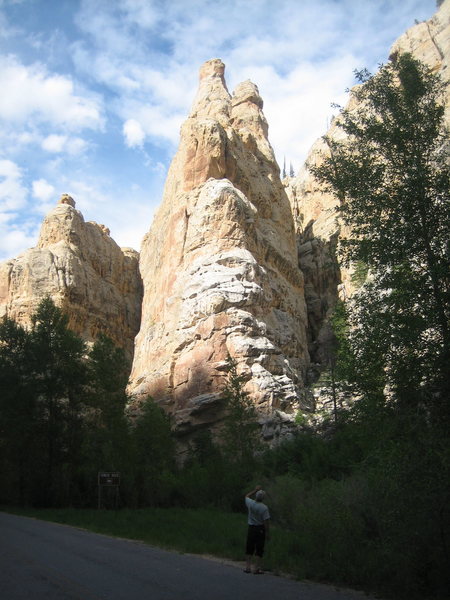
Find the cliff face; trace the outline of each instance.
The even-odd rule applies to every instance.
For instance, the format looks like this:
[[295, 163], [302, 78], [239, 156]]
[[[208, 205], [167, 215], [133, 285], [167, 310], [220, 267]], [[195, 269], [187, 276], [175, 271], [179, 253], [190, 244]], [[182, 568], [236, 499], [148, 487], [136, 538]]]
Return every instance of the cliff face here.
[[275, 409], [292, 414], [298, 407], [309, 357], [306, 348], [306, 310], [303, 297], [303, 278], [298, 266], [294, 225], [289, 202], [279, 177], [279, 170], [267, 137], [267, 124], [262, 111], [263, 103], [255, 85], [248, 81], [239, 85], [231, 97], [224, 82], [224, 65], [219, 59], [206, 62], [201, 69], [199, 90], [190, 115], [182, 127], [180, 145], [169, 171], [162, 204], [142, 245], [140, 267], [144, 284], [144, 294], [141, 329], [136, 339], [135, 355], [131, 376], [130, 391], [137, 401], [150, 394], [173, 415], [180, 432], [217, 421], [222, 411], [220, 392], [223, 386], [225, 360], [229, 354], [236, 359], [240, 372], [247, 376], [246, 388], [261, 413], [272, 413]]
[[[308, 312], [309, 334], [308, 339], [311, 361], [319, 366], [326, 362], [326, 341], [328, 334], [327, 320], [338, 297], [345, 299], [354, 292], [351, 270], [339, 268], [336, 257], [336, 245], [339, 237], [349, 235], [337, 219], [338, 200], [335, 196], [322, 190], [305, 165], [317, 165], [327, 153], [327, 149], [322, 139], [318, 139], [313, 145], [306, 160], [297, 177], [285, 180], [286, 192], [290, 200], [297, 234], [299, 254], [299, 265], [305, 277], [305, 296]], [[417, 24], [411, 28], [396, 41], [391, 50], [390, 54], [409, 52], [416, 58], [427, 64], [432, 70], [438, 73], [447, 85], [445, 101], [446, 109], [446, 122], [450, 127], [450, 70], [448, 65], [450, 58], [450, 0], [445, 0], [437, 12], [429, 21]], [[342, 138], [342, 132], [333, 122], [326, 136], [337, 139]]]
[[446, 121], [448, 126], [450, 126], [450, 71], [449, 67], [450, 57], [450, 0], [444, 0], [436, 14], [428, 21], [419, 23], [407, 30], [393, 45], [390, 52], [390, 56], [399, 53], [409, 52], [417, 59], [427, 64], [434, 72], [438, 73], [447, 86], [445, 102], [446, 108]]
[[49, 296], [68, 313], [70, 328], [88, 341], [94, 341], [100, 333], [108, 335], [116, 345], [125, 349], [129, 359], [132, 357], [134, 338], [139, 328], [142, 285], [138, 269], [138, 253], [130, 249], [122, 249], [109, 237], [109, 232], [104, 226], [91, 222], [85, 222], [80, 212], [75, 209], [75, 203], [70, 196], [63, 195], [58, 205], [45, 219], [41, 228], [38, 245], [14, 259], [0, 264], [0, 317], [6, 315], [23, 324], [29, 324], [30, 318], [43, 297]]
[[[304, 389], [308, 370], [325, 365], [328, 334], [327, 320], [339, 295], [345, 299], [353, 290], [350, 271], [339, 268], [335, 252], [339, 237], [348, 235], [337, 220], [337, 199], [322, 190], [304, 165], [297, 177], [282, 181], [268, 138], [268, 126], [262, 111], [263, 102], [255, 85], [246, 80], [230, 95], [225, 84], [223, 63], [216, 58], [201, 67], [199, 88], [190, 116], [182, 126], [180, 144], [169, 171], [162, 204], [144, 241], [138, 266], [138, 254], [130, 249], [120, 249], [103, 226], [85, 221], [70, 197], [65, 195], [43, 223], [37, 247], [0, 266], [0, 317], [5, 314], [26, 325], [43, 296], [50, 295], [69, 315], [71, 328], [90, 342], [103, 332], [134, 357], [129, 389], [137, 406], [148, 394], [154, 397], [172, 416], [180, 434], [207, 425], [213, 429], [223, 413], [221, 397], [227, 357], [231, 355], [246, 378], [246, 387], [265, 424], [263, 434], [269, 440], [291, 421], [298, 408], [309, 408]], [[396, 41], [390, 53], [409, 52], [427, 64], [450, 84], [450, 0], [445, 1], [431, 21], [415, 25]], [[321, 138], [313, 146], [306, 163], [317, 164], [326, 149]], [[446, 118], [450, 126], [450, 85], [447, 85]], [[331, 138], [343, 135], [333, 123], [328, 133]]]

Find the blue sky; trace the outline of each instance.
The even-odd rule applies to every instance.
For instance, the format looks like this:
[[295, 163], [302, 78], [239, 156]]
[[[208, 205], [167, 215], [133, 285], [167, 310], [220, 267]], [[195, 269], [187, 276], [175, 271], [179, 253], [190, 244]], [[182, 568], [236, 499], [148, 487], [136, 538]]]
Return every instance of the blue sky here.
[[345, 103], [345, 89], [353, 84], [353, 70], [366, 67], [373, 72], [387, 57], [393, 41], [417, 21], [429, 19], [436, 10], [436, 0], [183, 0], [0, 0], [0, 260], [10, 258], [35, 245], [43, 217], [55, 206], [62, 192], [72, 195], [85, 218], [108, 226], [117, 244], [138, 249], [161, 199], [167, 169], [177, 148], [180, 125], [187, 116], [197, 88], [199, 67], [207, 59], [219, 57], [225, 62], [228, 88], [231, 92], [239, 82], [250, 78], [260, 89], [269, 126], [269, 137], [280, 165], [284, 159], [298, 170], [310, 146], [326, 129], [332, 102]]

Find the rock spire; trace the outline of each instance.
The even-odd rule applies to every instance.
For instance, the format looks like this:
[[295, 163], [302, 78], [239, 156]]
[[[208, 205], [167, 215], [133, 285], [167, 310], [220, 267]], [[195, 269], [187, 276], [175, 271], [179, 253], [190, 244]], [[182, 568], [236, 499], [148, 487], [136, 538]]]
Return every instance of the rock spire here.
[[150, 395], [173, 414], [180, 433], [204, 425], [214, 425], [224, 409], [220, 396], [224, 381], [224, 367], [228, 355], [233, 357], [247, 380], [246, 388], [261, 413], [271, 415], [275, 412], [293, 415], [302, 401], [304, 381], [309, 359], [306, 347], [306, 315], [303, 294], [303, 278], [298, 266], [294, 224], [288, 199], [280, 180], [279, 169], [267, 136], [268, 126], [262, 110], [263, 104], [257, 87], [249, 81], [242, 82], [230, 96], [225, 83], [223, 62], [215, 58], [201, 66], [199, 89], [189, 116], [182, 126], [180, 144], [169, 171], [161, 206], [142, 245], [140, 267], [144, 284], [142, 323], [136, 342], [130, 389], [136, 401]]
[[49, 296], [69, 315], [69, 327], [88, 341], [94, 341], [100, 333], [108, 335], [117, 346], [124, 348], [130, 360], [133, 352], [134, 338], [139, 328], [142, 285], [138, 269], [138, 252], [128, 248], [121, 249], [111, 238], [106, 227], [93, 222], [85, 222], [83, 216], [75, 207], [75, 202], [71, 196], [63, 193], [57, 205], [44, 219], [36, 247], [28, 250], [16, 258], [0, 264], [0, 317], [6, 315], [27, 326], [42, 297]]

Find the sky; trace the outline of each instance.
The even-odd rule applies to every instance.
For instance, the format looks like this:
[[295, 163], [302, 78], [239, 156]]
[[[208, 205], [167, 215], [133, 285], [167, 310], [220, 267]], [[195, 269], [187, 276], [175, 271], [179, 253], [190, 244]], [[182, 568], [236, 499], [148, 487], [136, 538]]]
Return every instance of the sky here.
[[226, 65], [225, 75], [230, 93], [240, 81], [251, 79], [259, 88], [269, 126], [269, 138], [281, 167], [284, 161], [298, 171], [314, 141], [325, 133], [334, 110], [331, 103], [346, 104], [346, 89], [354, 85], [354, 70], [366, 68], [373, 73], [387, 59], [392, 43], [417, 21], [428, 20], [437, 9], [434, 0], [0, 0], [0, 260], [7, 260], [36, 245], [43, 217], [55, 206], [63, 193], [71, 194], [85, 219], [106, 225], [117, 244], [138, 249], [161, 199], [167, 171], [178, 145], [180, 125], [187, 117], [198, 85], [198, 69], [207, 60], [220, 57]]

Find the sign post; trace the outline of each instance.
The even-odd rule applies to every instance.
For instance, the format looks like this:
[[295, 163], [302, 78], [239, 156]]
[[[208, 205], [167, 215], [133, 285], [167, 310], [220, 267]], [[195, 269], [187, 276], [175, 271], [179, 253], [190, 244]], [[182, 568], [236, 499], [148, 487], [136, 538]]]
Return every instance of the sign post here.
[[120, 482], [120, 472], [110, 471], [99, 471], [98, 474], [98, 509], [100, 509], [102, 504], [103, 488], [113, 488], [115, 492], [114, 496], [115, 498], [114, 502], [116, 510], [118, 506], [118, 501]]

